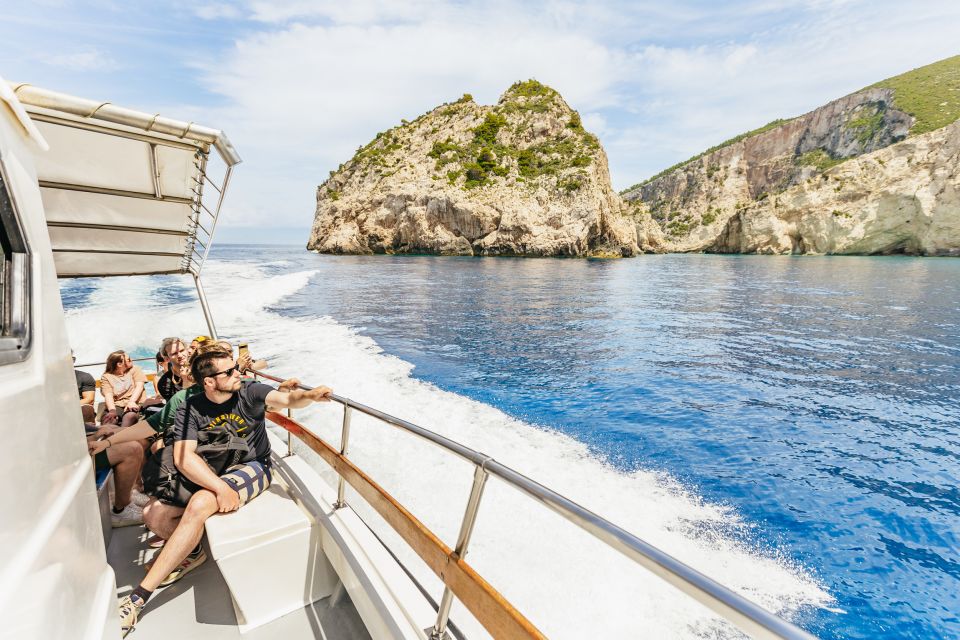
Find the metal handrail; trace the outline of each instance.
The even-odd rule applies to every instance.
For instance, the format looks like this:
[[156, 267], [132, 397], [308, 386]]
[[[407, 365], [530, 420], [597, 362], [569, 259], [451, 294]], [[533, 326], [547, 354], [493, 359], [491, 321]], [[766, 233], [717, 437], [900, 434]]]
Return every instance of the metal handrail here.
[[[816, 640], [814, 636], [776, 615], [586, 508], [486, 455], [446, 437], [412, 423], [332, 393], [329, 398], [345, 407], [345, 436], [349, 431], [349, 410], [355, 410], [424, 439], [478, 466], [473, 487], [457, 545], [458, 555], [464, 555], [476, 514], [486, 474], [495, 476], [553, 511], [652, 572], [732, 623], [746, 633], [757, 638], [783, 638], [793, 640]], [[449, 608], [450, 595], [446, 589], [439, 619], [432, 637], [440, 637]], [[284, 379], [250, 368], [252, 374], [277, 382]], [[299, 388], [309, 391], [314, 388], [300, 383]], [[345, 438], [341, 443], [342, 450], [346, 450]], [[342, 502], [342, 476], [339, 497]]]
[[[73, 364], [74, 368], [82, 368], [101, 365], [106, 365], [105, 361], [101, 362], [96, 362], [80, 364]], [[156, 357], [155, 356], [151, 357], [134, 358], [130, 360], [133, 362], [156, 361]]]

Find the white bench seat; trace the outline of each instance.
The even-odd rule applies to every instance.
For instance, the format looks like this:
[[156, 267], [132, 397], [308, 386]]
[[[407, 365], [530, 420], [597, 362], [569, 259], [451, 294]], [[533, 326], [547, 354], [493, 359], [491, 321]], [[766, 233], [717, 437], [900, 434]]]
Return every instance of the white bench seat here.
[[274, 483], [268, 490], [234, 513], [213, 516], [206, 522], [206, 535], [212, 558], [216, 561], [231, 594], [242, 633], [283, 616], [331, 594], [340, 580], [322, 552], [317, 525], [290, 497], [275, 473]]

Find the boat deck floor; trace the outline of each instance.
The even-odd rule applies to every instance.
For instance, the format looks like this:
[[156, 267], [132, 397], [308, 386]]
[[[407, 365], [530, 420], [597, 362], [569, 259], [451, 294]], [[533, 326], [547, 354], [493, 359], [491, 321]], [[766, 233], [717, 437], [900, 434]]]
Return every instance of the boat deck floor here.
[[[208, 560], [178, 582], [154, 593], [129, 639], [133, 640], [205, 638], [210, 640], [231, 639], [258, 640], [270, 638], [298, 639], [305, 638], [319, 638], [333, 640], [371, 638], [345, 590], [341, 588], [335, 594], [241, 635], [228, 588], [215, 562], [207, 554]], [[129, 594], [144, 576], [144, 565], [158, 551], [149, 548], [145, 542], [150, 533], [141, 526], [113, 529], [107, 559], [114, 570], [119, 597]]]

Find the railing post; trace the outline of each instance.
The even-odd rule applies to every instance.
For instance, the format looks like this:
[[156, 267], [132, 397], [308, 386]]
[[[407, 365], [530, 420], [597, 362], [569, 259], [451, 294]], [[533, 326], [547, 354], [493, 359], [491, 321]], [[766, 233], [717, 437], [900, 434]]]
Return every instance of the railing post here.
[[[341, 455], [346, 455], [348, 446], [352, 409], [349, 405], [344, 405], [344, 410], [342, 426], [341, 445], [340, 451]], [[337, 502], [333, 505], [337, 510], [346, 506], [345, 499], [345, 479], [341, 474], [338, 484], [338, 493]]]
[[[488, 475], [482, 465], [477, 465], [475, 469], [474, 478], [470, 496], [465, 511], [457, 541], [454, 550], [454, 555], [459, 559], [464, 558], [472, 535], [478, 512], [480, 502]], [[453, 593], [449, 587], [445, 586], [439, 607], [437, 621], [432, 629], [428, 629], [431, 640], [440, 640], [446, 637], [446, 629], [453, 598]]]
[[[287, 434], [287, 457], [288, 457], [293, 455], [292, 434], [288, 429]], [[287, 408], [287, 415], [292, 421], [293, 417], [293, 413], [292, 408]]]

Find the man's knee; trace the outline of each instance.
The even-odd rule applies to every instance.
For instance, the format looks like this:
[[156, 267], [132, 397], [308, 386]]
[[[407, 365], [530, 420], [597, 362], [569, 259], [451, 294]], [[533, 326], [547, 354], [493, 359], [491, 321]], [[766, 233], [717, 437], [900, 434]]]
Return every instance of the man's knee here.
[[206, 518], [218, 511], [218, 505], [216, 496], [213, 492], [204, 489], [197, 492], [190, 499], [184, 513], [184, 518], [197, 517]]
[[145, 505], [143, 509], [143, 515], [145, 524], [152, 530], [155, 526], [159, 526], [166, 522], [174, 520], [182, 515], [184, 511], [183, 508], [170, 505], [164, 503], [155, 498], [151, 498], [150, 502]]

